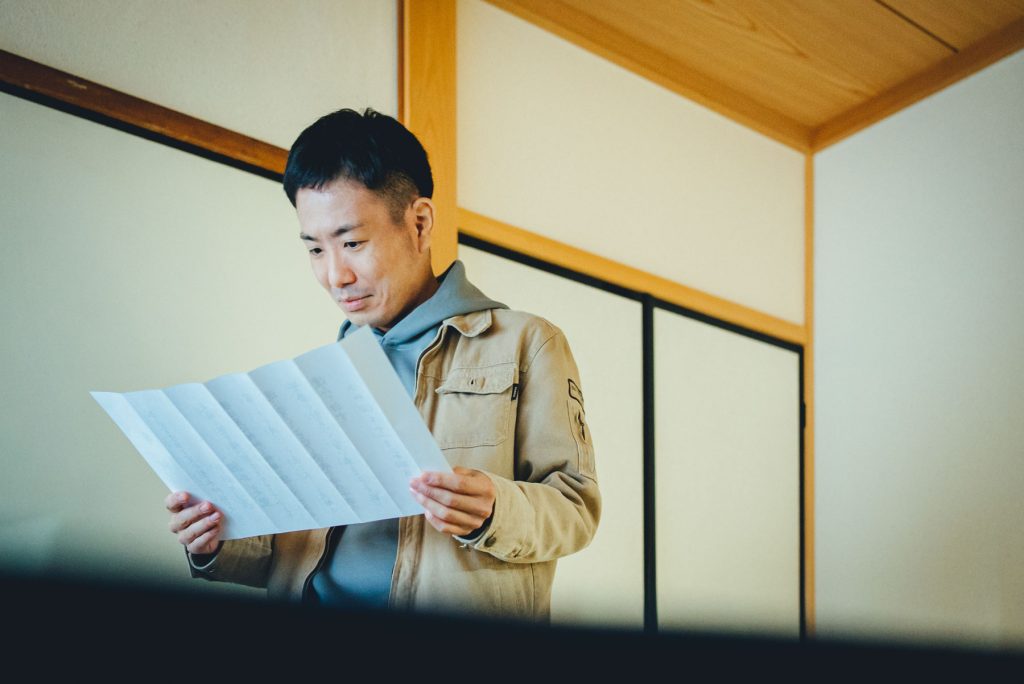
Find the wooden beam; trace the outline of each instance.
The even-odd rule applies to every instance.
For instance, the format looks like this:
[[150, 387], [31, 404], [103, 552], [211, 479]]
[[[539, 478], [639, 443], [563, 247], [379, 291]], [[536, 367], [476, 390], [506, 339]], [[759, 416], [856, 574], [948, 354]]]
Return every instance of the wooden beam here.
[[804, 614], [807, 636], [814, 636], [816, 624], [815, 597], [815, 509], [814, 388], [814, 156], [808, 153], [805, 160], [805, 334], [803, 361], [803, 385], [805, 412], [803, 469], [803, 512]]
[[812, 129], [738, 91], [728, 87], [648, 46], [643, 45], [595, 18], [568, 5], [542, 0], [487, 0], [502, 9], [670, 90], [790, 147], [806, 153], [810, 148]]
[[0, 81], [6, 91], [28, 96], [32, 99], [90, 116], [95, 120], [151, 134], [155, 137], [234, 162], [238, 166], [248, 167], [270, 176], [283, 174], [287, 157], [286, 150], [161, 106], [4, 51], [0, 49]]
[[440, 273], [456, 259], [458, 230], [456, 182], [456, 0], [399, 0], [400, 41], [400, 119], [416, 135], [427, 150], [432, 169], [435, 187], [433, 196], [436, 212], [431, 248], [435, 272]]
[[935, 66], [897, 85], [872, 99], [845, 112], [817, 129], [812, 136], [811, 145], [813, 151], [817, 152], [883, 119], [1024, 48], [1024, 17], [1011, 23], [1002, 29], [942, 61]]
[[689, 287], [520, 228], [459, 208], [459, 231], [471, 236], [636, 291], [650, 294], [659, 299], [678, 305], [796, 344], [804, 344], [806, 338], [805, 327]]

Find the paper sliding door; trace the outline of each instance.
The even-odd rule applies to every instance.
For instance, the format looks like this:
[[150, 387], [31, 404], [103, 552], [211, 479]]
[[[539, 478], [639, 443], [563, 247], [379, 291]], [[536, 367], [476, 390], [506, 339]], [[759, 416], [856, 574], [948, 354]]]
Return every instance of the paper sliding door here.
[[794, 352], [658, 308], [654, 316], [656, 457], [655, 464], [657, 604], [660, 628], [755, 631], [797, 636], [800, 628], [800, 440], [800, 355]]

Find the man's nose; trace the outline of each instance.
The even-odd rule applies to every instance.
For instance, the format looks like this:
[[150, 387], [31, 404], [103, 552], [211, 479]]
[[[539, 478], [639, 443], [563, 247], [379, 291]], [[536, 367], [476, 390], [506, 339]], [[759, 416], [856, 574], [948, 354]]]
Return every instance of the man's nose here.
[[327, 273], [328, 281], [328, 285], [333, 288], [342, 288], [354, 282], [355, 280], [355, 274], [342, 255], [335, 253], [331, 253], [328, 257], [328, 269]]

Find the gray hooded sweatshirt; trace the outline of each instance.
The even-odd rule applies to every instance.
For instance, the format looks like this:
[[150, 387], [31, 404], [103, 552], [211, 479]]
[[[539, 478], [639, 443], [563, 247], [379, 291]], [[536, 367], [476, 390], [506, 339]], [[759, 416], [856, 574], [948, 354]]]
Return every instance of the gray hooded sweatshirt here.
[[[316, 602], [337, 606], [387, 607], [392, 573], [397, 552], [398, 519], [346, 525], [343, 533], [334, 532], [324, 563], [314, 576], [311, 586]], [[508, 307], [487, 297], [466, 279], [464, 265], [457, 260], [439, 277], [440, 287], [431, 298], [421, 304], [385, 333], [372, 330], [411, 397], [414, 393], [416, 373], [419, 357], [435, 338], [443, 320], [450, 317], [487, 309]], [[359, 328], [346, 320], [339, 330], [339, 340]]]

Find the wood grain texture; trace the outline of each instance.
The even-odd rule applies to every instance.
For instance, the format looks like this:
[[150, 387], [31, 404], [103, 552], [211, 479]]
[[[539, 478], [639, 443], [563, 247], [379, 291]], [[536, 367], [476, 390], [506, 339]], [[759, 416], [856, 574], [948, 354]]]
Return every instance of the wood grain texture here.
[[434, 271], [441, 274], [457, 256], [456, 140], [456, 0], [399, 0], [401, 4], [399, 12], [401, 28], [400, 50], [401, 106], [400, 119], [419, 139], [426, 149], [431, 163], [435, 187], [433, 196], [436, 212], [431, 246]]
[[807, 126], [816, 126], [946, 56], [950, 51], [872, 0], [774, 0], [765, 3], [748, 0], [651, 0], [624, 3], [617, 0], [558, 0], [586, 11], [606, 24], [627, 33], [634, 42], [652, 48], [731, 89], [746, 94], [765, 106]]
[[803, 502], [804, 510], [803, 549], [804, 573], [804, 614], [807, 636], [814, 636], [816, 623], [815, 600], [815, 480], [814, 419], [815, 415], [814, 368], [814, 159], [812, 154], [807, 154], [805, 162], [805, 335], [803, 362], [803, 385], [805, 408], [803, 471]]
[[897, 85], [886, 92], [840, 115], [819, 128], [812, 137], [812, 150], [817, 152], [881, 120], [1024, 48], [1024, 19], [1018, 19], [1005, 27], [942, 61], [931, 68]]
[[487, 0], [493, 4], [641, 76], [802, 152], [819, 149], [847, 128], [863, 127], [987, 65], [1024, 13], [1024, 0], [973, 0], [969, 2], [937, 2], [930, 0], [693, 0]]
[[901, 14], [958, 50], [962, 50], [985, 37], [998, 31], [1014, 21], [1024, 17], [1024, 0], [974, 0], [954, 2], [938, 2], [934, 0], [877, 0], [882, 4]]
[[620, 263], [523, 229], [490, 218], [465, 209], [459, 208], [459, 231], [473, 237], [592, 276], [635, 291], [650, 294], [657, 298], [793, 343], [804, 344], [806, 337], [805, 327]]
[[812, 128], [764, 104], [747, 94], [724, 85], [706, 74], [678, 61], [656, 48], [636, 40], [628, 33], [599, 20], [586, 11], [565, 3], [546, 0], [487, 0], [492, 4], [674, 92], [797, 150], [808, 151]]
[[0, 82], [48, 101], [62, 103], [153, 134], [274, 174], [282, 174], [287, 160], [286, 150], [73, 75], [0, 50]]

